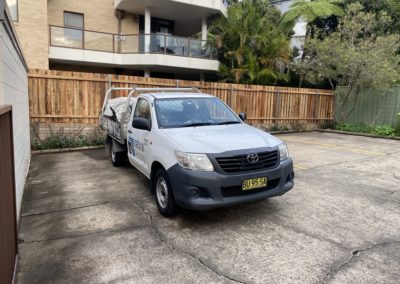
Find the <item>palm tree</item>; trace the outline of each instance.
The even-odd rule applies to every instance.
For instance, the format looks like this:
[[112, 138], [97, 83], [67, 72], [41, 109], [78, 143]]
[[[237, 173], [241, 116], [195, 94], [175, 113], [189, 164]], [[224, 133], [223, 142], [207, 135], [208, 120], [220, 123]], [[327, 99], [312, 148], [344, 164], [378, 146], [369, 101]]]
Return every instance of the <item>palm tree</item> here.
[[268, 1], [262, 0], [247, 0], [232, 5], [228, 8], [227, 17], [221, 17], [216, 20], [210, 28], [209, 44], [214, 46], [218, 49], [219, 59], [221, 63], [220, 74], [222, 81], [228, 82], [262, 84], [274, 84], [279, 80], [285, 79], [285, 76], [279, 67], [286, 64], [289, 60], [290, 53], [288, 37], [280, 30], [279, 25], [280, 16], [278, 11], [268, 5]]

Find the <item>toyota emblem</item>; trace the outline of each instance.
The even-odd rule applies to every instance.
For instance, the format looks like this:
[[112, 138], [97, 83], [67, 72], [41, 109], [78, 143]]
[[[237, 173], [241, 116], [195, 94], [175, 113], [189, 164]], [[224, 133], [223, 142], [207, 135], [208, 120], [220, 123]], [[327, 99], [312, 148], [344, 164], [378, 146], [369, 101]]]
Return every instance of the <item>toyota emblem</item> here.
[[247, 159], [249, 163], [254, 163], [258, 162], [259, 159], [258, 154], [254, 153], [250, 153], [252, 154], [247, 155]]

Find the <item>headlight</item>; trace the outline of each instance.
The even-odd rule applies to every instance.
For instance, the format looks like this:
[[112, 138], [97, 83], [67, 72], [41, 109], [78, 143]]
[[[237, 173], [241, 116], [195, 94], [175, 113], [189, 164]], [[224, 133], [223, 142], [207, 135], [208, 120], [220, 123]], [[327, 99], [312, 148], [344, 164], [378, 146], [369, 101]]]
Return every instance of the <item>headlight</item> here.
[[279, 145], [280, 159], [282, 161], [283, 161], [289, 158], [289, 154], [287, 145], [285, 144], [287, 143], [283, 143]]
[[186, 169], [192, 170], [195, 171], [213, 171], [214, 169], [212, 164], [207, 155], [203, 154], [190, 154], [177, 151], [175, 152], [176, 154], [177, 160], [180, 166]]

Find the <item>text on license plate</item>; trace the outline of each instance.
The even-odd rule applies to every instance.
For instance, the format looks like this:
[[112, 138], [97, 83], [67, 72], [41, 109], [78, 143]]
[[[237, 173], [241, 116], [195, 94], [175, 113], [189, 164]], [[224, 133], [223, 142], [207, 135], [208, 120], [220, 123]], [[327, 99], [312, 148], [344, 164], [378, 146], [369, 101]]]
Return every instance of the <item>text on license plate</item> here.
[[260, 178], [256, 178], [244, 180], [242, 183], [242, 190], [249, 190], [266, 187], [267, 185], [267, 177], [262, 177]]

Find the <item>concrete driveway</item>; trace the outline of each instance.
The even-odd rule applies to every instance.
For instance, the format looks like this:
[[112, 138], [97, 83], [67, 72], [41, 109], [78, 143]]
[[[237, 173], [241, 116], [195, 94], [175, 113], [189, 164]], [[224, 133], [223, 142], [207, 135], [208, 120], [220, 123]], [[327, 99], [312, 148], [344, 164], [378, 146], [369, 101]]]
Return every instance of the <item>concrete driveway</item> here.
[[145, 178], [131, 167], [115, 168], [105, 158], [102, 150], [33, 156], [27, 188], [25, 193], [19, 235], [20, 241], [17, 283], [231, 283], [399, 283], [400, 275], [400, 141], [321, 133], [280, 135], [287, 142], [295, 162], [296, 182], [295, 188], [283, 197], [206, 212], [183, 211], [176, 219], [165, 219], [159, 214]]

